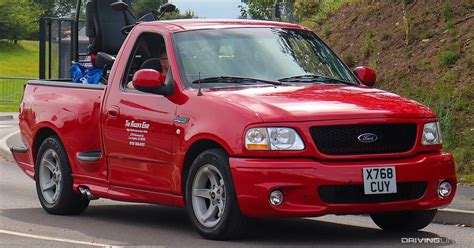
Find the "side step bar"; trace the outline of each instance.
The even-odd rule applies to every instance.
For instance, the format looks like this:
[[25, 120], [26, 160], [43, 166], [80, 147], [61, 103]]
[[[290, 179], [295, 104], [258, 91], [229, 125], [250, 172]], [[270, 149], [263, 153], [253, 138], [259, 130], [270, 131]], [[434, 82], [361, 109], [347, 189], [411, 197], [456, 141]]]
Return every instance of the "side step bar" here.
[[99, 160], [101, 156], [101, 151], [88, 151], [90, 152], [78, 153], [77, 156], [77, 160], [83, 162], [95, 162]]

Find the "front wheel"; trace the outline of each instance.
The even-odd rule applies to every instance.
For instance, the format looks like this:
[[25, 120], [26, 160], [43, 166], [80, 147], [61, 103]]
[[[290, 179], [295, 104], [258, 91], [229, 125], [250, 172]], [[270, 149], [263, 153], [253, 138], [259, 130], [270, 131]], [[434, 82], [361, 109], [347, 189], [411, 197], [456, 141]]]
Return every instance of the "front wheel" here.
[[212, 149], [203, 152], [197, 157], [191, 166], [186, 182], [186, 207], [191, 221], [200, 234], [207, 239], [223, 240], [236, 238], [240, 236], [245, 232], [247, 224], [246, 218], [241, 214], [234, 189], [229, 168], [227, 153], [221, 149]]
[[429, 225], [434, 218], [438, 210], [434, 209], [432, 210], [413, 211], [399, 212], [389, 213], [371, 214], [371, 217], [375, 224], [381, 228], [386, 231], [416, 231], [424, 228]]

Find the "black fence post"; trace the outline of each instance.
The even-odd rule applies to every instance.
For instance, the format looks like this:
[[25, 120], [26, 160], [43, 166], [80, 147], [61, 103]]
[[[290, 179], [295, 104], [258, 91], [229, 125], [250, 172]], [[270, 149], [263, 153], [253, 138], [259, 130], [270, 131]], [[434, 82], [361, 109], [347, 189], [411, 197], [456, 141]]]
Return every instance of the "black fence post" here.
[[47, 20], [44, 18], [40, 18], [39, 40], [39, 78], [41, 79], [45, 79], [46, 70], [45, 66], [46, 57], [45, 52], [46, 32], [45, 34], [46, 29], [45, 27]]
[[78, 27], [76, 24], [75, 18], [70, 21], [71, 29], [71, 34], [70, 36], [71, 40], [70, 44], [71, 48], [70, 51], [70, 55], [71, 61], [77, 62], [78, 60], [77, 54], [78, 49], [76, 41], [78, 38]]
[[52, 77], [52, 69], [51, 71], [52, 63], [52, 27], [52, 23], [50, 18], [49, 18], [47, 23], [48, 25], [48, 73], [48, 79], [51, 79]]
[[58, 27], [58, 63], [58, 78], [62, 78], [64, 77], [63, 72], [63, 59], [62, 40], [62, 20], [60, 19], [57, 20], [58, 24], [57, 23]]

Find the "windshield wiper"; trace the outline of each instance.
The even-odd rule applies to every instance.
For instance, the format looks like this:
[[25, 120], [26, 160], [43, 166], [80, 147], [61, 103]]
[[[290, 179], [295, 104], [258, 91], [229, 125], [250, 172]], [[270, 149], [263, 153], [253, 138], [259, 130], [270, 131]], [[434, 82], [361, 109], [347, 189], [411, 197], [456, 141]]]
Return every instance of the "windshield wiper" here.
[[211, 77], [195, 80], [191, 83], [193, 84], [206, 83], [230, 83], [247, 84], [262, 83], [274, 85], [285, 85], [284, 83], [277, 81], [267, 80], [263, 79], [259, 79], [247, 77], [227, 76], [219, 76], [215, 77]]
[[355, 83], [351, 82], [333, 78], [320, 75], [308, 74], [304, 74], [306, 75], [301, 75], [289, 77], [278, 79], [279, 82], [312, 82], [333, 83], [340, 83], [348, 85], [358, 85]]

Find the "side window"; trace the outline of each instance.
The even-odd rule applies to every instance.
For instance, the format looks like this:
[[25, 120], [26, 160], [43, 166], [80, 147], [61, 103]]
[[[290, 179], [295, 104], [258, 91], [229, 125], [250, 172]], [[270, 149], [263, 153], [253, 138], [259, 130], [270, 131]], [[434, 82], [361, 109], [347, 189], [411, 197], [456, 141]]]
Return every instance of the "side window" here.
[[123, 79], [122, 85], [122, 89], [127, 90], [134, 90], [133, 86], [132, 81], [134, 75], [138, 70], [143, 69], [153, 69], [163, 73], [167, 73], [167, 58], [164, 40], [162, 36], [158, 34], [154, 33], [144, 33], [138, 37], [137, 41], [128, 62]]

